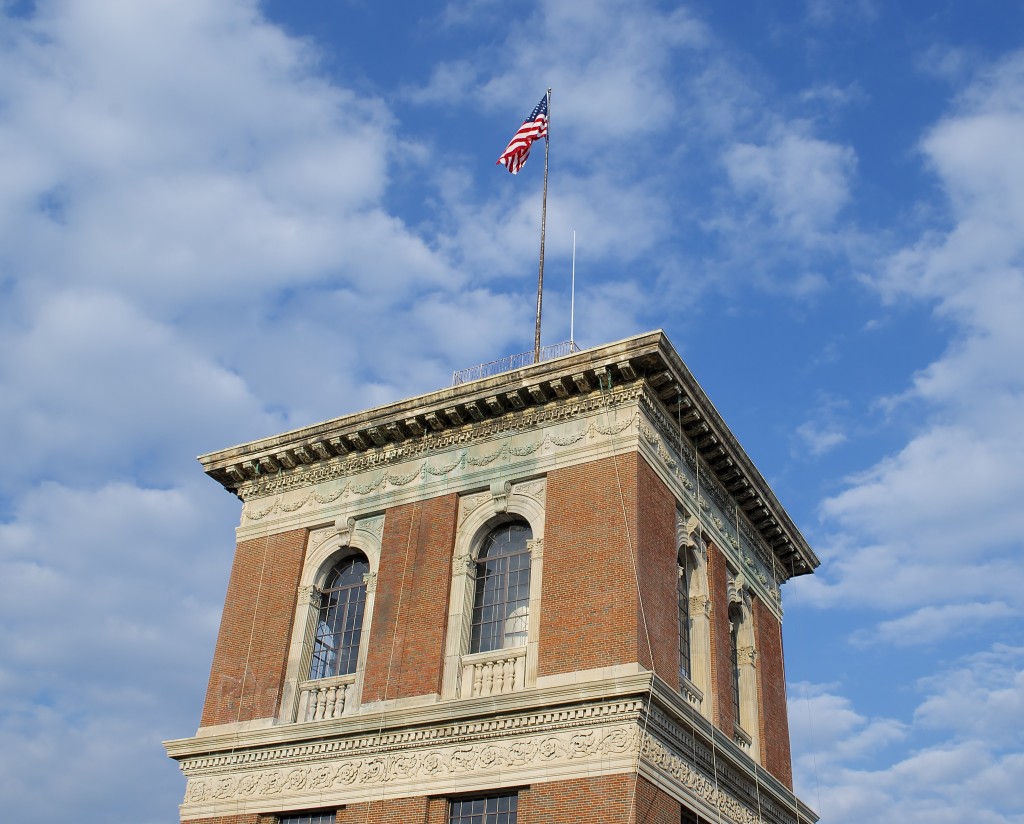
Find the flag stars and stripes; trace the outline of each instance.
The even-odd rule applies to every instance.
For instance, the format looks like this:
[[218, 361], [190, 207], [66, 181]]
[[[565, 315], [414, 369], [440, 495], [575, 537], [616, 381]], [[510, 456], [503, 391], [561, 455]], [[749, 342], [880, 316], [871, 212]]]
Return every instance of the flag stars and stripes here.
[[540, 101], [513, 137], [504, 151], [497, 161], [495, 165], [504, 165], [511, 174], [517, 174], [524, 164], [529, 156], [531, 146], [538, 139], [547, 138], [548, 112], [548, 99], [546, 94]]

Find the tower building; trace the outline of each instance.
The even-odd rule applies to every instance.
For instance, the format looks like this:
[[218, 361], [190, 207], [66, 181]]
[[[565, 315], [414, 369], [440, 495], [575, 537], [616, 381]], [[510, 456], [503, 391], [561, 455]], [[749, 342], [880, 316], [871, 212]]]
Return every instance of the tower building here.
[[200, 459], [207, 474], [243, 501], [234, 561], [202, 716], [195, 736], [165, 743], [188, 779], [180, 821], [226, 824], [314, 824], [360, 822], [447, 824], [604, 824], [814, 824], [817, 816], [793, 793], [783, 660], [781, 584], [813, 571], [819, 561], [663, 333], [655, 332], [492, 374], [486, 369], [446, 389], [205, 455]]

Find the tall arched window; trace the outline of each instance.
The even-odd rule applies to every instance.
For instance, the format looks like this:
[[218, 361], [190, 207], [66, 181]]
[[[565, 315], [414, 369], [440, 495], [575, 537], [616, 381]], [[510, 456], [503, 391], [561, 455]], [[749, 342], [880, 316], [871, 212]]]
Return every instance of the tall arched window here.
[[328, 573], [320, 590], [320, 602], [309, 679], [316, 679], [349, 674], [356, 672], [366, 596], [365, 576], [369, 571], [369, 563], [363, 555], [355, 554], [341, 559]]
[[473, 653], [526, 646], [528, 634], [531, 558], [527, 543], [533, 536], [530, 525], [517, 521], [504, 524], [493, 530], [486, 537], [477, 558], [476, 569], [476, 583], [469, 652]]
[[692, 671], [691, 664], [691, 639], [690, 588], [685, 561], [681, 560], [677, 568], [678, 584], [677, 582], [679, 651], [679, 669], [681, 677], [690, 680]]
[[740, 607], [732, 606], [729, 611], [730, 645], [730, 653], [732, 673], [732, 699], [734, 723], [742, 727], [743, 723], [741, 708], [741, 693], [739, 647], [739, 633], [742, 614]]

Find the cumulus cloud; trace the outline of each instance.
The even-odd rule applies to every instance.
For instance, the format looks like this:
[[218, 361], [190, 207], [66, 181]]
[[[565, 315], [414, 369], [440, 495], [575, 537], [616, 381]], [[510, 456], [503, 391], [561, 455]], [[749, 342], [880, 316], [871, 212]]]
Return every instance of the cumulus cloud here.
[[1003, 602], [986, 603], [948, 604], [936, 607], [923, 607], [894, 620], [880, 622], [874, 629], [857, 631], [851, 639], [857, 646], [866, 646], [879, 642], [901, 647], [930, 645], [977, 632], [982, 626], [991, 622], [1018, 617], [1020, 613]]
[[809, 421], [797, 427], [796, 434], [813, 456], [820, 456], [846, 442], [847, 434], [836, 427], [831, 425], [822, 425]]
[[1017, 559], [1024, 521], [1018, 502], [1024, 494], [1024, 400], [1024, 336], [1018, 319], [1024, 314], [1024, 198], [1024, 164], [1018, 147], [1024, 142], [1024, 55], [1014, 54], [981, 74], [959, 97], [955, 106], [925, 137], [920, 148], [948, 200], [948, 226], [931, 230], [884, 261], [872, 283], [887, 300], [927, 300], [955, 333], [946, 351], [914, 377], [906, 391], [885, 401], [890, 411], [910, 410], [920, 423], [903, 449], [848, 479], [847, 488], [823, 502], [822, 516], [841, 527], [833, 538], [836, 562], [820, 581], [796, 590], [815, 598], [825, 595], [915, 609], [952, 599], [1005, 604], [1005, 608], [1020, 611], [1022, 577]]
[[[1024, 761], [1019, 753], [1022, 742], [1020, 716], [1024, 703], [1024, 675], [1020, 648], [997, 645], [988, 651], [959, 660], [947, 670], [920, 680], [916, 686], [922, 698], [909, 721], [867, 716], [857, 711], [838, 685], [795, 684], [790, 687], [790, 716], [795, 750], [799, 753], [794, 763], [798, 792], [813, 802], [816, 798], [823, 821], [929, 822], [983, 821], [987, 824], [1012, 824], [1024, 798], [1016, 778]], [[898, 755], [888, 745], [900, 741], [906, 754]]]
[[841, 209], [850, 200], [849, 179], [856, 166], [855, 154], [850, 148], [802, 134], [800, 129], [796, 124], [775, 134], [763, 144], [739, 143], [731, 147], [723, 157], [731, 183], [741, 195], [749, 195], [762, 203], [780, 229], [796, 237], [807, 238], [831, 226]]
[[145, 822], [155, 809], [170, 810], [180, 801], [181, 780], [160, 751], [160, 738], [177, 737], [195, 727], [219, 614], [218, 604], [230, 559], [232, 508], [228, 499], [201, 494], [193, 485], [161, 490], [114, 482], [84, 491], [48, 481], [21, 498], [11, 520], [0, 523], [0, 694], [4, 709], [0, 716], [0, 789], [11, 811], [23, 811], [39, 822], [59, 821], [69, 808], [98, 809], [116, 792], [119, 816]]
[[[445, 258], [384, 206], [398, 162], [419, 163], [383, 101], [323, 80], [312, 47], [268, 23], [251, 0], [81, 4], [52, 0], [16, 14], [9, 4], [0, 7], [0, 175], [0, 424], [8, 463], [0, 489], [0, 785], [10, 817], [62, 821], [69, 809], [102, 810], [116, 793], [119, 820], [164, 820], [182, 797], [182, 777], [161, 751], [160, 740], [191, 733], [198, 718], [233, 542], [238, 502], [203, 482], [192, 455], [394, 397], [399, 389], [375, 382], [381, 364], [399, 364], [388, 377], [404, 386], [442, 385], [450, 378], [450, 348], [417, 298], [461, 286], [460, 276]], [[502, 295], [480, 289], [453, 303], [463, 316], [503, 303]], [[374, 321], [389, 311], [392, 330]]]

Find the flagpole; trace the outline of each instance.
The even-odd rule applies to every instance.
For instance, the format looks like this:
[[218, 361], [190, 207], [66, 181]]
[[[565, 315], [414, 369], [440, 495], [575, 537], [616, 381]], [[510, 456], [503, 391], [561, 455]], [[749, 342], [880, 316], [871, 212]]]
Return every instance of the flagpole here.
[[570, 313], [570, 332], [569, 341], [571, 350], [574, 343], [574, 310], [575, 288], [575, 268], [576, 246], [576, 230], [573, 229], [572, 265], [571, 268], [571, 290]]
[[[539, 363], [540, 357], [542, 302], [544, 268], [546, 221], [546, 211], [548, 179], [549, 146], [550, 138], [545, 136], [545, 164], [543, 188], [540, 248], [535, 332], [534, 351], [534, 363]], [[550, 110], [551, 88], [547, 89], [547, 126], [548, 136], [550, 133]]]

